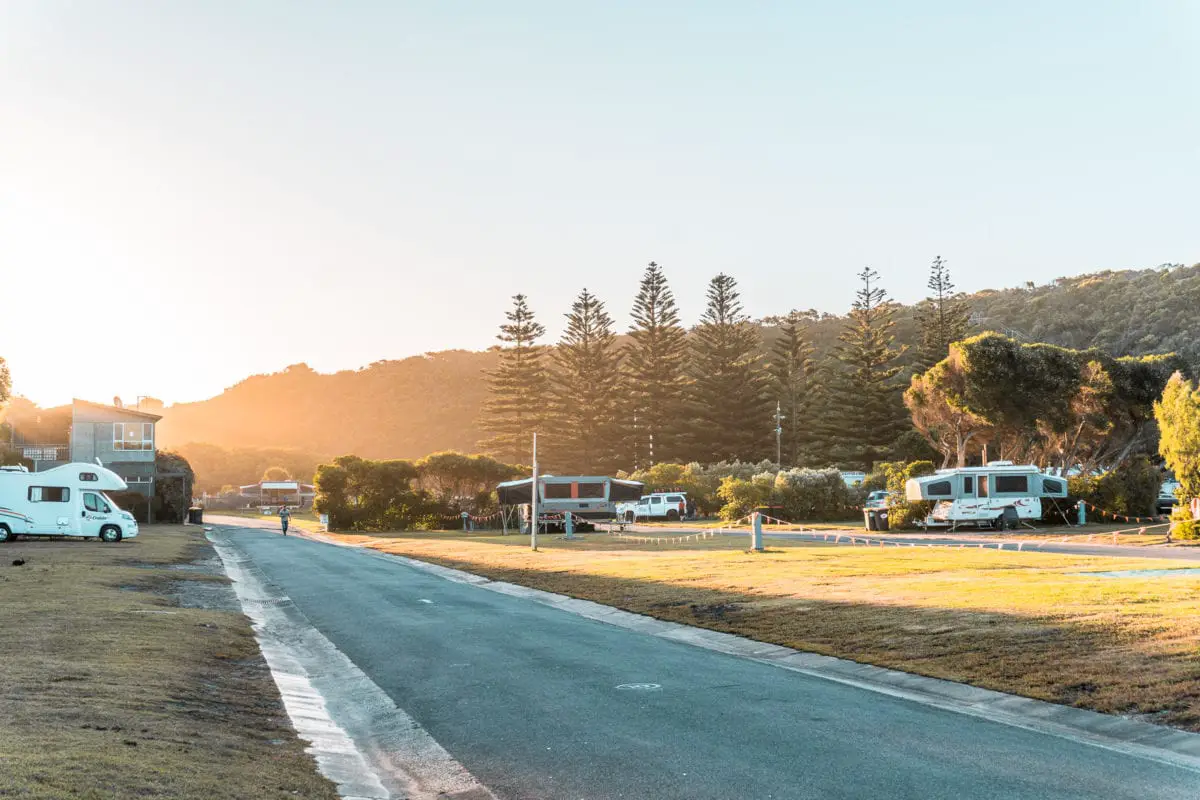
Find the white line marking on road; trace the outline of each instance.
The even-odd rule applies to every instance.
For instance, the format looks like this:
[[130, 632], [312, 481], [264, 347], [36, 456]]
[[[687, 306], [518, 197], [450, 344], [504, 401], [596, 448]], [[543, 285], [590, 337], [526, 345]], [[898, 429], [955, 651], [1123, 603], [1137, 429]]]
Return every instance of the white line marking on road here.
[[650, 691], [657, 691], [662, 689], [661, 685], [656, 683], [632, 683], [630, 684], [622, 684], [615, 687], [619, 690]]
[[433, 601], [426, 599], [421, 598], [423, 599], [419, 599], [419, 602], [426, 604], [433, 604]]
[[211, 537], [246, 615], [251, 618], [261, 650], [278, 686], [290, 719], [300, 736], [311, 743], [309, 749], [322, 773], [337, 784], [340, 797], [367, 800], [432, 800], [461, 797], [482, 800], [496, 797], [478, 781], [356, 665], [306, 619], [290, 600], [267, 585], [259, 569], [233, 544]]

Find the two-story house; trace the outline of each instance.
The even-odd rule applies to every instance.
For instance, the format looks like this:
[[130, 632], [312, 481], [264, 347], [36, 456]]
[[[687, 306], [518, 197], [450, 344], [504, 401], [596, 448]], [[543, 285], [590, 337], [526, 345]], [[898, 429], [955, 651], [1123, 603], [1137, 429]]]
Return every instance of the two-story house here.
[[162, 417], [118, 405], [105, 405], [77, 399], [71, 405], [48, 409], [10, 410], [8, 421], [11, 428], [11, 446], [23, 457], [33, 462], [33, 470], [39, 471], [70, 462], [100, 462], [123, 478], [132, 490], [153, 498], [155, 489], [155, 425]]

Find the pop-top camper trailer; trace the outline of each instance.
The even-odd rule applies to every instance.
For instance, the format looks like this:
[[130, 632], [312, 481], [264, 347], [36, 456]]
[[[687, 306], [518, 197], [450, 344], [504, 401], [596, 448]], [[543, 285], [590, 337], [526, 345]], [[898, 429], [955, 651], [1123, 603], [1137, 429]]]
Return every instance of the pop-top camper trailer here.
[[98, 538], [108, 543], [138, 536], [138, 525], [132, 515], [120, 509], [105, 492], [128, 490], [126, 482], [114, 472], [97, 464], [71, 463], [43, 471], [31, 473], [23, 466], [0, 467], [0, 544], [21, 535], [41, 535]]
[[[538, 496], [539, 524], [549, 529], [561, 528], [567, 512], [585, 525], [600, 521], [615, 520], [617, 502], [640, 499], [645, 484], [603, 476], [562, 476], [540, 475], [538, 479], [540, 492]], [[502, 509], [530, 504], [532, 497], [532, 478], [499, 483], [496, 490]]]
[[910, 502], [932, 501], [936, 504], [926, 520], [927, 526], [948, 525], [952, 527], [965, 523], [1001, 525], [1007, 520], [1038, 519], [1042, 517], [1042, 498], [1066, 498], [1068, 485], [1064, 478], [1043, 474], [1035, 465], [1017, 465], [1003, 462], [990, 462], [987, 466], [940, 470], [932, 475], [909, 479], [906, 483], [906, 497]]

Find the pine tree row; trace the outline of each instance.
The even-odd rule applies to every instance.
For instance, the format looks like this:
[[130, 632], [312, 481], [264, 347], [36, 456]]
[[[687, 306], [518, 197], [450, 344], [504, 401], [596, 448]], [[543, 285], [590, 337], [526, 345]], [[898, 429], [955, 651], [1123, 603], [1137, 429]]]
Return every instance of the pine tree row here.
[[[605, 474], [668, 462], [770, 459], [788, 465], [835, 465], [862, 468], [893, 455], [906, 433], [915, 437], [901, 398], [906, 379], [899, 362], [904, 349], [896, 345], [892, 331], [896, 308], [880, 285], [878, 273], [866, 268], [858, 275], [861, 284], [834, 353], [817, 363], [806, 329], [806, 316], [794, 311], [779, 321], [779, 336], [765, 352], [760, 328], [744, 312], [734, 278], [720, 273], [709, 282], [703, 316], [690, 332], [685, 329], [662, 268], [652, 261], [646, 268], [634, 301], [628, 343], [618, 344], [613, 321], [601, 300], [584, 288], [572, 305], [561, 340], [552, 349], [539, 343], [546, 329], [535, 320], [525, 295], [516, 295], [498, 338], [503, 344], [496, 369], [487, 373], [490, 395], [481, 420], [490, 437], [480, 444], [484, 450], [509, 463], [528, 463], [532, 432], [539, 433], [539, 461], [562, 473]], [[916, 370], [937, 362], [967, 329], [966, 310], [940, 257], [934, 263], [929, 285], [932, 294], [918, 311], [922, 335]]]

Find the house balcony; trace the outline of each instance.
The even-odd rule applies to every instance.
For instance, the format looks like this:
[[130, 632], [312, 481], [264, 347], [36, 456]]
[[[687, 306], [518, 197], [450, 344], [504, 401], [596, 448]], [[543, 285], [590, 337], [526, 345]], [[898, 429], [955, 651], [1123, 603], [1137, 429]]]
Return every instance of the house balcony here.
[[59, 462], [66, 463], [70, 461], [70, 445], [66, 443], [57, 443], [51, 444], [38, 443], [34, 444], [16, 444], [11, 446], [22, 458], [37, 462]]

